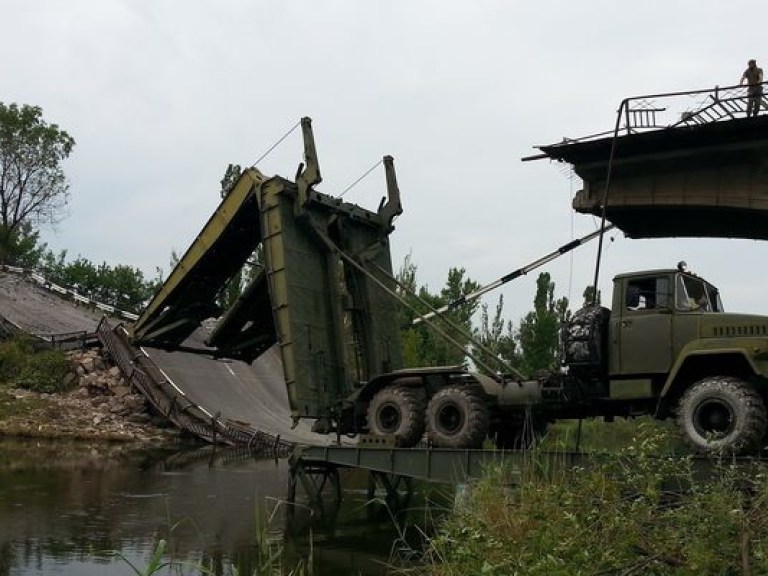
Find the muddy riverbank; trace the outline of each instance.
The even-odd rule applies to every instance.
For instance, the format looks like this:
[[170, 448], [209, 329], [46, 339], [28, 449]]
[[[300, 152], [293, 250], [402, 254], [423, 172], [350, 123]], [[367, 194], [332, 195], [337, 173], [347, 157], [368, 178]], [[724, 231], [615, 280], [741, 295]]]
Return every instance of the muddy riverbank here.
[[144, 397], [132, 388], [120, 372], [98, 348], [68, 353], [69, 372], [63, 377], [62, 391], [57, 393], [44, 393], [13, 387], [0, 388], [0, 437], [7, 437], [140, 443], [147, 444], [173, 444], [183, 442], [180, 432], [163, 417], [154, 413]]

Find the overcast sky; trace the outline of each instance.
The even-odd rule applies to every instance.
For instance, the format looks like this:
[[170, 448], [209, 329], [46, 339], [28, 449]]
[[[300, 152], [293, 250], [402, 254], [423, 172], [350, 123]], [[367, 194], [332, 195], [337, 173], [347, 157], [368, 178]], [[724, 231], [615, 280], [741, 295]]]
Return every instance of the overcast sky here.
[[[391, 239], [396, 268], [410, 251], [421, 282], [438, 291], [450, 266], [464, 266], [472, 278], [484, 284], [595, 228], [594, 218], [573, 213], [569, 202], [581, 185], [562, 164], [519, 161], [537, 145], [611, 129], [620, 100], [627, 96], [736, 84], [750, 57], [768, 65], [768, 44], [764, 39], [768, 2], [656, 1], [633, 3], [615, 1], [389, 0], [220, 1], [183, 0], [0, 0], [3, 28], [0, 38], [0, 102], [41, 105], [45, 119], [66, 129], [78, 142], [65, 166], [71, 185], [69, 216], [44, 236], [50, 247], [99, 262], [133, 265], [152, 277], [157, 266], [167, 271], [171, 251], [184, 252], [219, 202], [219, 182], [228, 163], [250, 165], [303, 116], [312, 116], [325, 193], [339, 194], [387, 153], [394, 156], [405, 211]], [[768, 244], [742, 240], [629, 240], [615, 233], [604, 254], [600, 288], [608, 295], [613, 274], [634, 269], [668, 267], [685, 258], [692, 269], [720, 286], [727, 309], [768, 314]], [[594, 271], [595, 243], [546, 267], [557, 283], [557, 293], [578, 302]], [[292, 178], [303, 155], [299, 129], [259, 165], [261, 171]], [[536, 273], [504, 289], [507, 316], [515, 320], [531, 308]], [[379, 168], [343, 197], [374, 210], [385, 191], [383, 168]]]

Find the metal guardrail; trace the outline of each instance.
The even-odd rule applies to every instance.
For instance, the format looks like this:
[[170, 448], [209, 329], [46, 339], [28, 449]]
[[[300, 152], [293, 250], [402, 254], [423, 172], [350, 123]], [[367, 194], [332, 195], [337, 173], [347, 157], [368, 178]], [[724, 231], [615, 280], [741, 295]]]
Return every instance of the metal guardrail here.
[[276, 436], [242, 424], [227, 420], [223, 420], [191, 401], [185, 394], [169, 381], [162, 372], [146, 354], [134, 348], [130, 343], [127, 332], [122, 325], [112, 327], [105, 316], [99, 324], [96, 333], [98, 338], [128, 381], [142, 393], [157, 411], [176, 425], [180, 429], [209, 443], [246, 447], [252, 454], [266, 457], [285, 458], [291, 454], [295, 445]]
[[[747, 85], [734, 85], [722, 87], [718, 86], [705, 89], [635, 96], [627, 98], [622, 104], [622, 115], [615, 130], [611, 130], [576, 138], [564, 138], [563, 143], [571, 143], [594, 140], [616, 134], [623, 135], [671, 128], [695, 126], [734, 119], [738, 117], [746, 117], [747, 104], [749, 97]], [[761, 105], [759, 111], [768, 111], [768, 93], [761, 96]], [[768, 88], [768, 82], [763, 82], [763, 86]]]
[[254, 460], [254, 453], [246, 446], [225, 446], [209, 444], [193, 449], [181, 451], [175, 451], [159, 463], [164, 471], [179, 470], [205, 462], [209, 467], [227, 465]]
[[27, 277], [33, 280], [41, 287], [49, 291], [70, 299], [79, 304], [90, 306], [99, 311], [119, 317], [128, 320], [135, 321], [139, 316], [127, 311], [121, 310], [111, 305], [100, 302], [80, 294], [75, 290], [52, 282], [39, 273], [29, 269], [4, 265], [0, 265], [0, 270], [14, 274]]

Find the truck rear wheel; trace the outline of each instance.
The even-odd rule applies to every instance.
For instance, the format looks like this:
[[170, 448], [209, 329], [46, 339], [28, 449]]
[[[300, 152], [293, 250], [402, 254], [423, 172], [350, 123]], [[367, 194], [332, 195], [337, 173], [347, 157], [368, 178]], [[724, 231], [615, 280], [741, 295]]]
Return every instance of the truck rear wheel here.
[[422, 391], [411, 387], [394, 385], [383, 388], [374, 396], [369, 405], [367, 415], [370, 434], [383, 436], [388, 435], [395, 436], [397, 445], [403, 447], [409, 447], [418, 443], [424, 434], [425, 424], [425, 408], [424, 395]]
[[480, 448], [487, 434], [490, 421], [490, 415], [488, 406], [480, 388], [465, 383], [449, 385], [439, 390], [431, 399], [427, 408], [426, 421], [427, 435], [429, 440], [434, 446], [448, 448]]
[[717, 376], [703, 379], [689, 388], [681, 399], [678, 412], [678, 424], [685, 440], [698, 452], [707, 453], [717, 453], [744, 454], [757, 451], [766, 432], [767, 417], [765, 404], [756, 391], [745, 382], [738, 378], [726, 376]]

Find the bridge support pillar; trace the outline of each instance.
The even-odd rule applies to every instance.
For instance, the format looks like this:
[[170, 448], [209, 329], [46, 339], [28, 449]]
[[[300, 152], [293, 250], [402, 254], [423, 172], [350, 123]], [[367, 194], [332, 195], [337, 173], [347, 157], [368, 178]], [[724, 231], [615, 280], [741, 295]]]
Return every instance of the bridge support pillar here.
[[407, 506], [413, 494], [413, 479], [410, 477], [374, 471], [370, 471], [369, 475], [367, 496], [369, 502], [376, 499], [378, 493], [383, 491], [385, 501], [390, 508], [400, 510]]
[[288, 501], [292, 503], [296, 501], [296, 488], [300, 485], [308, 498], [312, 507], [319, 510], [323, 510], [324, 498], [330, 496], [337, 506], [342, 497], [340, 480], [337, 466], [333, 464], [324, 462], [309, 462], [298, 459], [291, 461]]

